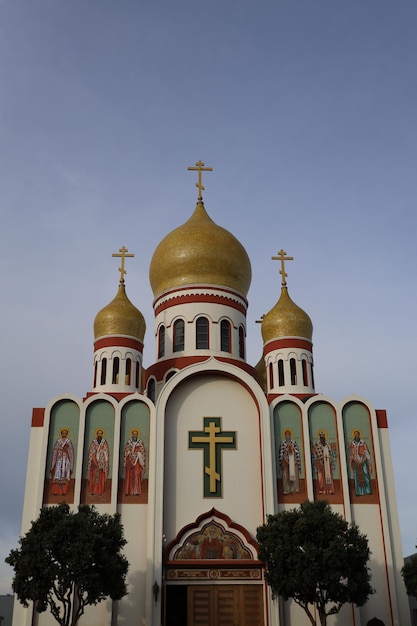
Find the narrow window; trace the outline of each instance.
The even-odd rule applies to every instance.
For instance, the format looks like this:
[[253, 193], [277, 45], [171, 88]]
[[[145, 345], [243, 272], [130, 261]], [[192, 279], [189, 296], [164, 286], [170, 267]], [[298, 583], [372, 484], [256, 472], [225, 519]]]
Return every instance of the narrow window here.
[[102, 359], [101, 370], [101, 380], [100, 378], [101, 385], [105, 385], [106, 383], [107, 363], [107, 359], [105, 358]]
[[302, 364], [303, 382], [304, 386], [308, 386], [308, 378], [307, 361], [304, 359], [302, 359]]
[[226, 320], [222, 320], [220, 328], [221, 336], [221, 351], [227, 352], [231, 352], [231, 339], [230, 322]]
[[165, 326], [162, 325], [159, 329], [158, 340], [158, 358], [164, 357], [165, 353]]
[[311, 385], [314, 390], [314, 378], [313, 363], [311, 363], [310, 369], [311, 381]]
[[167, 382], [174, 376], [176, 372], [175, 370], [172, 370], [166, 375], [165, 382]]
[[290, 369], [291, 381], [291, 385], [296, 385], [297, 383], [296, 364], [296, 360], [293, 358], [291, 358], [290, 361]]
[[155, 402], [155, 389], [156, 387], [154, 378], [150, 378], [148, 382], [148, 386], [147, 395], [149, 399], [153, 402]]
[[274, 385], [273, 365], [269, 364], [269, 388], [272, 389], [273, 389]]
[[281, 358], [278, 362], [278, 383], [280, 387], [284, 386], [284, 363], [282, 359]]
[[239, 328], [239, 354], [240, 358], [244, 359], [245, 357], [245, 336], [244, 329], [241, 325]]
[[184, 351], [184, 320], [177, 320], [174, 324], [173, 331], [174, 332], [173, 351], [175, 352]]
[[130, 358], [127, 358], [126, 360], [125, 373], [125, 384], [130, 386], [131, 382], [131, 368], [132, 362]]
[[96, 360], [94, 367], [94, 375], [93, 388], [97, 387], [96, 386], [97, 376], [97, 372], [98, 364]]
[[119, 357], [115, 357], [113, 360], [113, 369], [112, 380], [112, 384], [117, 384], [119, 380], [119, 372], [120, 362]]
[[196, 349], [208, 349], [209, 345], [209, 328], [208, 319], [204, 317], [199, 317], [196, 322]]
[[136, 362], [135, 382], [135, 388], [138, 389], [139, 389], [140, 375], [140, 367], [139, 362]]

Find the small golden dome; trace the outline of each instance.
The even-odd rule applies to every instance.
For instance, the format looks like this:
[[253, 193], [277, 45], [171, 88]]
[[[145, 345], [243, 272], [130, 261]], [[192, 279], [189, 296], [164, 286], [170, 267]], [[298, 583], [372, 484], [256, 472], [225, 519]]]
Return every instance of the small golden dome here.
[[278, 301], [275, 305], [263, 318], [261, 328], [264, 344], [271, 340], [283, 337], [297, 337], [312, 340], [313, 325], [309, 316], [291, 300], [286, 286], [282, 286], [281, 295]]
[[127, 297], [124, 284], [120, 283], [116, 297], [105, 307], [97, 314], [94, 323], [94, 333], [95, 339], [105, 336], [122, 335], [133, 337], [143, 342], [146, 326], [144, 318], [142, 314], [130, 301]]
[[150, 282], [155, 297], [165, 291], [179, 286], [200, 284], [215, 285], [231, 288], [246, 297], [251, 281], [251, 267], [249, 258], [243, 246], [230, 232], [214, 223], [205, 210], [203, 202], [199, 200], [192, 216], [185, 223], [168, 234], [157, 247], [153, 255], [150, 266]]

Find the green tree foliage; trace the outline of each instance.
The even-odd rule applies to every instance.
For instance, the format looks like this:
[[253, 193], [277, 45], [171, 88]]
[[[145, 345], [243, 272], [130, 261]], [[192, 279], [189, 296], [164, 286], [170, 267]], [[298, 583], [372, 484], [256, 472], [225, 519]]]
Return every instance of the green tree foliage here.
[[321, 626], [325, 626], [328, 616], [338, 613], [345, 602], [362, 606], [373, 592], [370, 582], [370, 573], [367, 565], [370, 553], [366, 536], [361, 534], [356, 525], [350, 525], [324, 501], [311, 502], [306, 501], [298, 508], [268, 516], [267, 523], [257, 528], [257, 537], [260, 547], [259, 557], [266, 565], [266, 579], [275, 596], [280, 595], [286, 600], [291, 598], [304, 609], [312, 625], [316, 626], [316, 621], [312, 611], [312, 604], [316, 607]]
[[415, 555], [407, 560], [404, 565], [401, 571], [404, 581], [408, 595], [417, 598], [417, 555]]
[[101, 515], [92, 507], [84, 505], [80, 506], [78, 512], [72, 512], [66, 503], [58, 506], [43, 508], [37, 520], [33, 522], [27, 534], [19, 540], [20, 547], [11, 551], [5, 561], [14, 568], [13, 590], [22, 604], [27, 607], [29, 601], [33, 601], [36, 609], [39, 613], [49, 610], [60, 626], [75, 626], [88, 605], [94, 605], [109, 596], [114, 600], [122, 598], [127, 593], [125, 581], [129, 564], [120, 551], [126, 543], [119, 515]]

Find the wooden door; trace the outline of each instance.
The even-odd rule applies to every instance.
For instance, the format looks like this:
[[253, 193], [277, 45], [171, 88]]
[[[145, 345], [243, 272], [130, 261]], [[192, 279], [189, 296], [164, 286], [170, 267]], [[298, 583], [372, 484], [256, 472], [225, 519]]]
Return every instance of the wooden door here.
[[264, 626], [263, 585], [189, 585], [188, 590], [187, 626]]

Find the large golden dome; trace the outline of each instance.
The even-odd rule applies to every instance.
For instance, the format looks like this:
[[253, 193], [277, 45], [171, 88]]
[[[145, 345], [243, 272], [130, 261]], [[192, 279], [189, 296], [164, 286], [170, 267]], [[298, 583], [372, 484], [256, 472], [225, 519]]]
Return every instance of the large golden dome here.
[[310, 318], [307, 313], [294, 303], [290, 297], [286, 286], [282, 286], [281, 295], [278, 301], [275, 305], [263, 318], [261, 328], [264, 344], [271, 340], [283, 337], [297, 337], [312, 340], [313, 325]]
[[106, 336], [125, 335], [135, 338], [143, 342], [146, 326], [144, 318], [142, 314], [130, 301], [126, 294], [125, 285], [120, 283], [116, 297], [105, 307], [97, 314], [94, 323], [94, 333], [95, 339]]
[[150, 266], [150, 282], [155, 297], [167, 290], [186, 285], [194, 285], [198, 284], [213, 285], [231, 288], [246, 297], [251, 281], [251, 268], [250, 261], [245, 249], [240, 243], [230, 232], [214, 223], [205, 210], [203, 202], [199, 200], [192, 216], [181, 226], [175, 229], [164, 238], [157, 247], [153, 255]]

